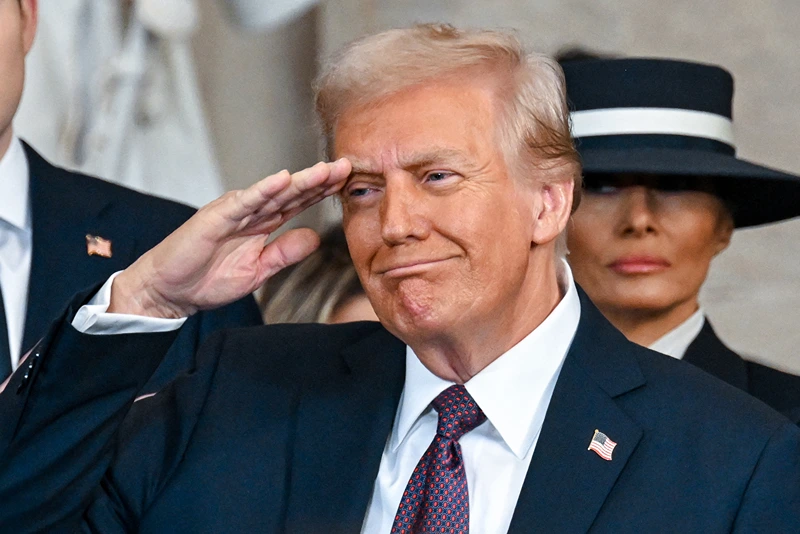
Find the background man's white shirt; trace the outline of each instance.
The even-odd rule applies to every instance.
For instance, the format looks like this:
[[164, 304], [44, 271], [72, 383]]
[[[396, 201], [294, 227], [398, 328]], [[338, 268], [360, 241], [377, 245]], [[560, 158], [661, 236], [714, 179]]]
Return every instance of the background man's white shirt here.
[[26, 313], [32, 253], [32, 228], [29, 192], [29, 165], [22, 145], [18, 138], [13, 137], [7, 151], [0, 159], [0, 284], [2, 288], [12, 369], [16, 369], [19, 361]]

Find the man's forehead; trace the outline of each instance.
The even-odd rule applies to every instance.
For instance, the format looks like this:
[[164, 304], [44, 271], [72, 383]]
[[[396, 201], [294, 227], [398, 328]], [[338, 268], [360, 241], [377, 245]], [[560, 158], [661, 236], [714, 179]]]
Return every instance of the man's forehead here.
[[415, 149], [398, 149], [394, 147], [388, 147], [384, 150], [372, 155], [343, 154], [339, 155], [346, 157], [352, 164], [354, 174], [379, 174], [388, 168], [397, 167], [410, 170], [442, 164], [455, 165], [465, 165], [469, 163], [469, 156], [463, 149], [447, 146], [428, 146]]

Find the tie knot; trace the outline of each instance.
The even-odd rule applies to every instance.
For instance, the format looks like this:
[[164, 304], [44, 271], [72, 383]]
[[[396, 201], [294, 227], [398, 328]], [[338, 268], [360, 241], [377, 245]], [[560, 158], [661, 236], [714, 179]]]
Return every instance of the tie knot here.
[[438, 423], [437, 434], [452, 440], [457, 440], [465, 434], [478, 426], [486, 420], [485, 415], [463, 385], [453, 385], [441, 393], [433, 400], [432, 405], [438, 414]]

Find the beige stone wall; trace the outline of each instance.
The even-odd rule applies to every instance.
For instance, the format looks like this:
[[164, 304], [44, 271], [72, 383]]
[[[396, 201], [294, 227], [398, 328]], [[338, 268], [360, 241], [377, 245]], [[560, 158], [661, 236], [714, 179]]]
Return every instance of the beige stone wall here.
[[[740, 156], [800, 173], [800, 56], [800, 3], [796, 0], [507, 0], [482, 1], [474, 0], [345, 0], [324, 2], [314, 14], [267, 36], [240, 36], [221, 23], [211, 0], [203, 0], [206, 32], [198, 39], [200, 69], [222, 165], [233, 187], [282, 166], [296, 167], [314, 160], [317, 144], [310, 131], [310, 101], [306, 83], [312, 75], [317, 53], [324, 55], [361, 34], [420, 21], [445, 21], [460, 25], [515, 28], [535, 50], [551, 53], [568, 44], [581, 44], [604, 52], [684, 58], [721, 64], [731, 70], [737, 80], [735, 111]], [[736, 349], [800, 374], [800, 220], [767, 228], [737, 232], [732, 247], [717, 259], [703, 295], [704, 304], [723, 338]]]
[[[282, 169], [299, 169], [314, 163], [319, 157], [318, 139], [315, 133], [311, 84], [316, 74], [318, 41], [317, 32], [318, 10], [314, 9], [288, 24], [269, 32], [250, 32], [236, 26], [227, 18], [219, 0], [200, 0], [201, 26], [194, 43], [198, 74], [224, 180], [229, 189], [241, 188]], [[317, 211], [304, 216], [298, 224], [316, 226], [324, 216]]]

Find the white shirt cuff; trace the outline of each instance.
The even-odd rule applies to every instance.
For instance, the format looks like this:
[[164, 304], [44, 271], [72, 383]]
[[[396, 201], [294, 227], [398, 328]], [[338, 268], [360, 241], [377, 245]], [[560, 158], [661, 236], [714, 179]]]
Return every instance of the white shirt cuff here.
[[187, 318], [173, 319], [157, 318], [126, 314], [106, 313], [110, 304], [111, 288], [114, 280], [121, 270], [110, 276], [106, 282], [92, 299], [78, 310], [72, 322], [72, 326], [81, 333], [96, 335], [104, 335], [167, 332], [179, 329]]

